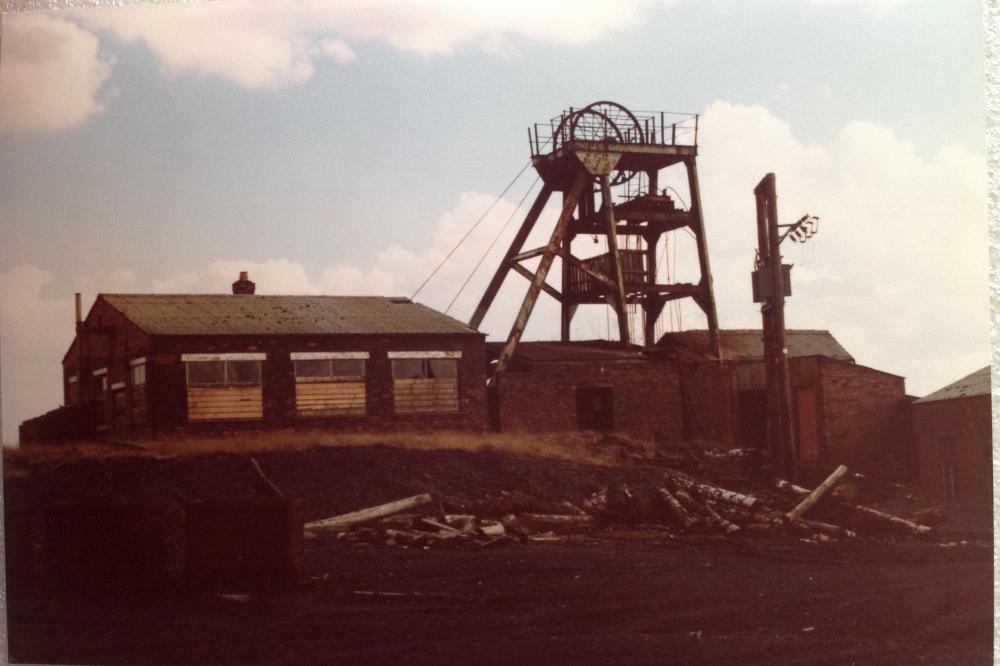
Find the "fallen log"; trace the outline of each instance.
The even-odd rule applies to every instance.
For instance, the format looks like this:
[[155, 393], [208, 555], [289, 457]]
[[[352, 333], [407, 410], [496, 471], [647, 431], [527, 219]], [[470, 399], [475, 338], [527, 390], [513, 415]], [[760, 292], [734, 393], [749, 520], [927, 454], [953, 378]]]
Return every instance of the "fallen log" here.
[[672, 473], [668, 473], [668, 478], [675, 484], [687, 490], [692, 490], [705, 499], [718, 501], [751, 509], [755, 508], [761, 502], [758, 498], [733, 491], [727, 490], [720, 487], [703, 483]]
[[439, 522], [429, 517], [423, 517], [419, 519], [421, 523], [427, 526], [442, 532], [457, 534], [462, 534], [462, 530], [457, 529]]
[[929, 532], [932, 528], [928, 526], [919, 524], [912, 521], [865, 506], [847, 504], [846, 506], [857, 513], [910, 530], [913, 534], [923, 534]]
[[797, 485], [783, 479], [775, 479], [775, 486], [777, 489], [786, 491], [799, 496], [807, 496], [810, 492], [809, 490]]
[[666, 506], [671, 513], [681, 524], [685, 530], [689, 530], [699, 522], [697, 518], [689, 513], [675, 496], [665, 488], [662, 487], [657, 489]]
[[575, 515], [543, 514], [526, 513], [519, 516], [528, 522], [540, 525], [561, 526], [590, 526], [596, 523], [594, 516], [588, 515]]
[[857, 536], [855, 532], [840, 526], [824, 522], [802, 518], [798, 518], [795, 522], [799, 523], [814, 531], [827, 534], [838, 537], [854, 538]]
[[310, 530], [331, 531], [345, 530], [354, 525], [359, 525], [413, 509], [431, 503], [432, 499], [428, 493], [423, 494], [352, 512], [335, 516], [305, 524], [305, 528]]
[[[892, 514], [861, 505], [844, 502], [841, 505], [850, 510], [874, 519], [908, 529], [916, 534], [922, 534], [928, 532], [931, 528]], [[788, 491], [797, 495], [808, 495], [810, 491], [782, 479], [778, 479], [775, 483], [776, 488]]]
[[832, 473], [795, 507], [786, 514], [788, 520], [793, 522], [816, 504], [830, 488], [836, 485], [839, 480], [847, 473], [847, 467], [843, 465], [839, 465]]
[[707, 504], [703, 505], [703, 511], [728, 534], [736, 532], [740, 530], [740, 526], [730, 521], [715, 511], [712, 507]]

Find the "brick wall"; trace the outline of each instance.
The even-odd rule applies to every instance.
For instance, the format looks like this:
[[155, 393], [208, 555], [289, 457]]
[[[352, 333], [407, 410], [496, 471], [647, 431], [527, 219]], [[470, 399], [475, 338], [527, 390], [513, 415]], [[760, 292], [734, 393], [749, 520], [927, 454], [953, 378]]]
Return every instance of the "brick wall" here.
[[683, 410], [683, 437], [686, 442], [696, 445], [729, 448], [737, 446], [738, 429], [736, 397], [732, 387], [733, 381], [730, 367], [724, 364], [712, 362], [695, 363], [679, 363]]
[[991, 399], [988, 395], [912, 404], [919, 483], [924, 491], [940, 499], [949, 499], [944, 491], [944, 466], [951, 447], [953, 458], [950, 465], [954, 471], [955, 501], [966, 503], [988, 504], [992, 497], [992, 440]]
[[671, 445], [680, 443], [683, 437], [683, 422], [679, 376], [674, 362], [641, 360], [631, 361], [543, 362], [524, 369], [511, 369], [501, 374], [498, 385], [500, 424], [502, 430], [510, 432], [554, 432], [578, 430], [577, 417], [576, 389], [582, 387], [611, 387], [613, 397], [614, 431], [652, 444]]
[[905, 424], [907, 399], [905, 395], [903, 378], [862, 366], [823, 357], [820, 364], [820, 404], [821, 458], [826, 468], [843, 463], [854, 471], [881, 476], [899, 476], [905, 465], [909, 440]]

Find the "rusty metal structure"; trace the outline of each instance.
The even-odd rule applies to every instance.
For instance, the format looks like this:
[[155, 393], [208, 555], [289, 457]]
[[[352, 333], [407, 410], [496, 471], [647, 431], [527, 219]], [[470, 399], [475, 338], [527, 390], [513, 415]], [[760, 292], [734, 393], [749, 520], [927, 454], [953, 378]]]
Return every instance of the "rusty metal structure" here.
[[[691, 297], [706, 315], [711, 353], [719, 355], [718, 323], [702, 213], [696, 162], [697, 154], [698, 115], [663, 112], [634, 112], [612, 101], [599, 101], [579, 109], [571, 108], [546, 123], [533, 125], [528, 131], [532, 163], [544, 184], [472, 315], [469, 326], [478, 329], [510, 270], [526, 278], [530, 284], [493, 373], [500, 373], [511, 359], [542, 290], [561, 303], [561, 341], [569, 341], [571, 322], [581, 304], [606, 304], [615, 311], [621, 343], [631, 344], [627, 305], [641, 307], [643, 318], [643, 345], [654, 345], [655, 324], [668, 301]], [[695, 239], [701, 279], [696, 283], [664, 283], [657, 281], [657, 243], [666, 232], [687, 227]], [[546, 246], [524, 250], [523, 246], [552, 194], [562, 194], [562, 209]], [[659, 185], [659, 172], [680, 163], [685, 169], [690, 200], [688, 210], [680, 209]], [[583, 259], [574, 253], [573, 240], [580, 236], [605, 237], [607, 253]], [[546, 281], [556, 257], [561, 260], [562, 281], [559, 290]], [[541, 258], [534, 271], [525, 266], [524, 262]]]

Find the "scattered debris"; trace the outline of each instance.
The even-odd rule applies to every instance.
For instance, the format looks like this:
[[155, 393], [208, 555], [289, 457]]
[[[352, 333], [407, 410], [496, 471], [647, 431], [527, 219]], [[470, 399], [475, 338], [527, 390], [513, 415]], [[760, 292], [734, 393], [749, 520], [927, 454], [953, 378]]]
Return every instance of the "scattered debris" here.
[[[748, 538], [785, 535], [814, 545], [855, 538], [862, 532], [880, 525], [904, 529], [911, 534], [926, 534], [930, 526], [852, 502], [858, 495], [859, 475], [850, 475], [842, 464], [813, 490], [778, 479], [770, 490], [757, 484], [755, 494], [723, 487], [702, 477], [672, 469], [663, 470], [662, 485], [634, 489], [621, 482], [608, 484], [584, 499], [572, 498], [556, 502], [537, 498], [526, 493], [505, 491], [467, 503], [447, 500], [434, 504], [441, 513], [418, 513], [413, 511], [433, 504], [429, 493], [306, 524], [307, 539], [328, 532], [338, 532], [338, 537], [349, 541], [413, 547], [483, 547], [505, 543], [582, 541], [586, 532], [618, 525], [634, 525], [665, 532], [673, 538]], [[913, 517], [928, 522], [943, 518], [939, 509], [915, 513]]]

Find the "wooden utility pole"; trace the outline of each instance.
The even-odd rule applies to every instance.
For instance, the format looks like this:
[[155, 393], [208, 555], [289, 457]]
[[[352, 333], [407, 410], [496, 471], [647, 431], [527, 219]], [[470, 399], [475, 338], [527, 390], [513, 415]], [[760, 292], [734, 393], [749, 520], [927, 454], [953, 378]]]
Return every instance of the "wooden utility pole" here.
[[755, 275], [757, 299], [763, 303], [761, 308], [764, 340], [764, 358], [767, 387], [767, 424], [768, 442], [776, 467], [781, 474], [793, 480], [797, 478], [797, 454], [792, 407], [791, 387], [785, 338], [784, 303], [786, 292], [785, 272], [781, 262], [779, 229], [777, 214], [775, 174], [769, 172], [754, 189], [758, 234], [758, 253]]

